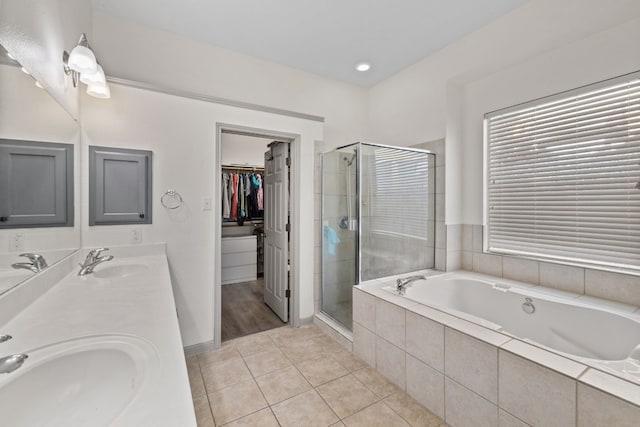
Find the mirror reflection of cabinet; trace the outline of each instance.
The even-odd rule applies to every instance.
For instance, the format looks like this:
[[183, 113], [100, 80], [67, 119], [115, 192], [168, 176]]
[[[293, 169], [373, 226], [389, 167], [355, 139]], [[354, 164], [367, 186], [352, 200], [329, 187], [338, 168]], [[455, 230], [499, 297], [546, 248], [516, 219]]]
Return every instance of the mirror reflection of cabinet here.
[[4, 139], [0, 139], [0, 228], [43, 227], [73, 226], [74, 221], [73, 152], [73, 144], [66, 144]]
[[152, 172], [151, 167], [152, 151], [104, 147], [89, 146], [89, 225], [142, 224], [148, 224], [152, 223], [151, 206]]
[[[44, 256], [48, 264], [52, 265], [75, 250], [80, 246], [80, 156], [80, 128], [75, 118], [44, 90], [36, 86], [34, 77], [21, 71], [20, 65], [9, 57], [0, 44], [0, 138], [14, 146], [17, 140], [21, 146], [31, 145], [33, 141], [47, 141], [35, 151], [39, 154], [31, 158], [24, 152], [9, 161], [14, 162], [13, 175], [9, 176], [6, 163], [0, 165], [0, 172], [5, 178], [4, 196], [0, 195], [0, 210], [13, 213], [1, 215], [8, 217], [6, 222], [12, 222], [15, 226], [0, 226], [0, 295], [33, 275], [32, 271], [12, 269], [11, 264], [26, 261], [20, 254], [27, 252], [38, 253]], [[66, 173], [53, 172], [53, 167], [60, 168], [65, 162]], [[65, 203], [60, 190], [66, 186], [67, 199]], [[8, 206], [7, 197], [13, 197], [13, 207]], [[11, 181], [15, 182], [9, 191], [6, 183]], [[47, 144], [54, 148], [54, 152], [48, 152]], [[62, 186], [63, 175], [66, 175], [66, 184]], [[43, 216], [33, 212], [46, 212]], [[69, 146], [74, 148], [66, 151]]]

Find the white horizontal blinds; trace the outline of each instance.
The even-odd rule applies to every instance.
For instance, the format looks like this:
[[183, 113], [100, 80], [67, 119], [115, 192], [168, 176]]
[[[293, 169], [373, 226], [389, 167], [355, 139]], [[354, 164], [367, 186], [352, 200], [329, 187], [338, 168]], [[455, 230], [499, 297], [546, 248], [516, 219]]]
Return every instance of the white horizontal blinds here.
[[488, 145], [488, 239], [490, 251], [511, 254], [522, 254], [625, 267], [640, 268], [640, 147], [640, 79], [638, 73], [624, 81], [583, 89], [577, 94], [502, 113], [498, 112], [486, 115]]
[[371, 205], [371, 231], [378, 233], [405, 236], [426, 240], [432, 236], [428, 236], [429, 230], [427, 223], [429, 219], [433, 220], [433, 205], [434, 181], [433, 161], [427, 153], [402, 150], [376, 146], [373, 152], [374, 175], [371, 179], [372, 186]]

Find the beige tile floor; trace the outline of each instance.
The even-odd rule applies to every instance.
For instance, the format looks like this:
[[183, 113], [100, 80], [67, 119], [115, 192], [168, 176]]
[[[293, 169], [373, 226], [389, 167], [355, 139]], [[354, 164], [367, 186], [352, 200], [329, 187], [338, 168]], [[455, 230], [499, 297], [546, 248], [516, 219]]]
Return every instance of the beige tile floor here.
[[446, 426], [443, 420], [425, 409], [409, 396], [384, 378], [371, 367], [326, 335], [315, 325], [297, 329], [284, 327], [226, 342], [220, 349], [187, 358], [189, 377], [199, 427], [230, 426], [297, 426], [301, 427], [326, 426], [364, 426], [369, 427], [416, 426], [435, 427]]

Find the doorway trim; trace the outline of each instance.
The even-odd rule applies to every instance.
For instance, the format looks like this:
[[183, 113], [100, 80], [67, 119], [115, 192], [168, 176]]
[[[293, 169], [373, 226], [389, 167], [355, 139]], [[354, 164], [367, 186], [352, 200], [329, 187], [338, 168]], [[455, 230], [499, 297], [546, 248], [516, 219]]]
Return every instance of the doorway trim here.
[[[214, 146], [214, 194], [219, 194], [218, 190], [221, 188], [221, 165], [222, 133], [231, 133], [265, 137], [290, 143], [290, 178], [289, 209], [291, 213], [290, 248], [290, 272], [289, 276], [291, 293], [290, 304], [290, 316], [289, 325], [293, 327], [300, 326], [299, 304], [300, 290], [300, 261], [299, 256], [300, 240], [299, 219], [301, 211], [300, 201], [301, 161], [301, 135], [234, 124], [216, 122], [216, 136]], [[221, 239], [222, 219], [219, 213], [223, 211], [221, 197], [214, 197], [214, 241], [215, 245], [214, 268], [214, 327], [214, 348], [219, 348], [222, 343], [221, 328], [222, 314], [221, 287]]]

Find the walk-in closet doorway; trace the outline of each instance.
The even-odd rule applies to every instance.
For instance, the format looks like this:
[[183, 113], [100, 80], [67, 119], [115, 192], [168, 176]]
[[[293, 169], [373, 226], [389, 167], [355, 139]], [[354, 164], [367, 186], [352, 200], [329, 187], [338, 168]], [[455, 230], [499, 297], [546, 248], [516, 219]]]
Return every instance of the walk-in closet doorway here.
[[216, 270], [216, 286], [215, 299], [216, 315], [215, 319], [216, 345], [226, 341], [288, 324], [294, 322], [295, 302], [290, 296], [295, 285], [289, 275], [294, 255], [290, 248], [290, 225], [292, 218], [290, 183], [293, 169], [291, 151], [295, 146], [296, 137], [275, 132], [231, 126], [218, 126], [218, 166], [221, 197], [216, 239], [218, 243]]

